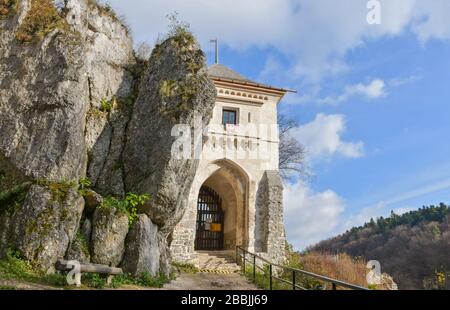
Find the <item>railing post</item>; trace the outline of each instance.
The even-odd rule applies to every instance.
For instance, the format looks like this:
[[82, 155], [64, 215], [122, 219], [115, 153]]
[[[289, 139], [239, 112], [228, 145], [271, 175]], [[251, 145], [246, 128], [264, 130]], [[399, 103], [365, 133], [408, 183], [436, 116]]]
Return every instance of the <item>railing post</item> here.
[[256, 284], [256, 255], [253, 255], [253, 279]]
[[272, 290], [273, 290], [272, 275], [272, 264], [269, 264], [269, 289]]
[[293, 290], [296, 290], [296, 273], [294, 269], [292, 272], [292, 278]]
[[332, 283], [332, 290], [337, 290], [337, 285], [334, 283]]

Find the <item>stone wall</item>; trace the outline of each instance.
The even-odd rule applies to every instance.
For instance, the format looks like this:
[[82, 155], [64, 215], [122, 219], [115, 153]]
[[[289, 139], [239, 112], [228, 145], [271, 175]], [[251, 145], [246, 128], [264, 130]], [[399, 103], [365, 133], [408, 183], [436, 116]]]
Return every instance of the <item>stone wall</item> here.
[[278, 171], [266, 171], [259, 185], [257, 195], [256, 210], [256, 238], [255, 251], [259, 253], [271, 261], [277, 263], [284, 261], [285, 257], [285, 231], [283, 217], [283, 186], [281, 177]]

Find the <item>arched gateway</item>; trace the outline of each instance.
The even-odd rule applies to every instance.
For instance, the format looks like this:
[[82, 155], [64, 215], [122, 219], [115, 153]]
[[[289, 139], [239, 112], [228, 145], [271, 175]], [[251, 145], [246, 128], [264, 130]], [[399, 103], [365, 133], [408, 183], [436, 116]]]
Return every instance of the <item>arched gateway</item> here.
[[217, 90], [216, 103], [197, 172], [190, 190], [187, 209], [181, 221], [175, 229], [172, 237], [171, 248], [173, 259], [180, 262], [195, 262], [196, 253], [200, 251], [230, 251], [239, 246], [258, 253], [276, 262], [283, 260], [285, 243], [282, 202], [282, 185], [278, 170], [278, 157], [279, 139], [277, 130], [272, 130], [277, 123], [277, 104], [287, 91], [249, 81], [228, 68], [216, 64], [209, 68], [209, 75], [214, 82]]

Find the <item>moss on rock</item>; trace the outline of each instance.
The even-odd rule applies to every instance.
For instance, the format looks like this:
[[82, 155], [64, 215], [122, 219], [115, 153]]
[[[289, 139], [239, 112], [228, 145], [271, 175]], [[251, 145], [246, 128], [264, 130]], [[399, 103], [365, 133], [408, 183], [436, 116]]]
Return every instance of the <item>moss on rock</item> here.
[[45, 180], [39, 180], [35, 183], [48, 189], [52, 194], [52, 200], [58, 202], [62, 203], [67, 200], [67, 198], [71, 190], [77, 189], [77, 187], [78, 187], [76, 183], [71, 181], [64, 181], [56, 182]]
[[17, 13], [17, 9], [18, 5], [17, 0], [0, 0], [0, 19], [4, 19], [15, 15]]
[[16, 38], [20, 43], [36, 42], [42, 40], [45, 35], [56, 29], [66, 30], [69, 28], [65, 19], [61, 17], [58, 11], [51, 0], [31, 0], [31, 6], [23, 22], [16, 33]]

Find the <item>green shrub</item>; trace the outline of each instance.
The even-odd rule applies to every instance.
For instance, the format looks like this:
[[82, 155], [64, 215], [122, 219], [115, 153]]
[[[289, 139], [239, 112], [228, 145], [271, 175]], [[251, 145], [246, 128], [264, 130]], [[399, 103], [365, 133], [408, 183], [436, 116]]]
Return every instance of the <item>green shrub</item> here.
[[101, 206], [103, 208], [115, 208], [121, 212], [122, 212], [128, 216], [130, 226], [134, 224], [138, 217], [139, 212], [139, 208], [143, 206], [151, 197], [147, 195], [139, 195], [132, 193], [127, 193], [125, 199], [118, 199], [114, 197], [106, 197], [103, 202]]
[[68, 23], [60, 16], [58, 11], [51, 0], [31, 0], [31, 7], [16, 34], [16, 39], [20, 42], [25, 43], [42, 40], [44, 36], [55, 29], [68, 30]]
[[34, 269], [30, 262], [26, 260], [24, 256], [18, 251], [13, 249], [8, 249], [6, 255], [5, 259], [0, 260], [0, 278], [4, 280], [19, 280], [42, 284], [54, 286], [63, 287], [67, 286], [67, 282], [65, 276], [61, 274], [47, 274], [42, 271]]
[[112, 111], [115, 105], [116, 100], [114, 99], [109, 100], [109, 101], [104, 98], [100, 101], [101, 106], [100, 109], [102, 112], [106, 112], [108, 113]]
[[169, 279], [165, 275], [159, 274], [156, 276], [152, 276], [148, 273], [143, 273], [138, 277], [134, 277], [130, 275], [119, 275], [114, 277], [111, 284], [111, 287], [118, 288], [124, 285], [132, 285], [145, 287], [149, 287], [160, 288], [164, 286], [164, 284], [168, 283]]
[[36, 275], [30, 263], [24, 259], [20, 252], [16, 250], [12, 249], [8, 249], [6, 255], [5, 259], [0, 260], [0, 278], [6, 280], [11, 280], [18, 279], [29, 280], [35, 277]]
[[85, 196], [87, 192], [91, 187], [92, 186], [92, 182], [87, 178], [82, 178], [84, 179], [80, 179], [78, 187], [78, 191], [80, 195]]
[[168, 36], [170, 37], [181, 38], [185, 38], [189, 40], [195, 40], [191, 32], [189, 23], [182, 21], [179, 20], [179, 13], [175, 11], [175, 12], [171, 13], [166, 16], [169, 21], [169, 29]]
[[80, 189], [86, 189], [91, 187], [92, 186], [92, 182], [87, 178], [82, 178], [84, 179], [80, 179], [79, 184]]
[[101, 275], [96, 273], [86, 273], [82, 274], [82, 283], [87, 286], [92, 288], [101, 289], [102, 289], [107, 285], [107, 281], [106, 276]]

